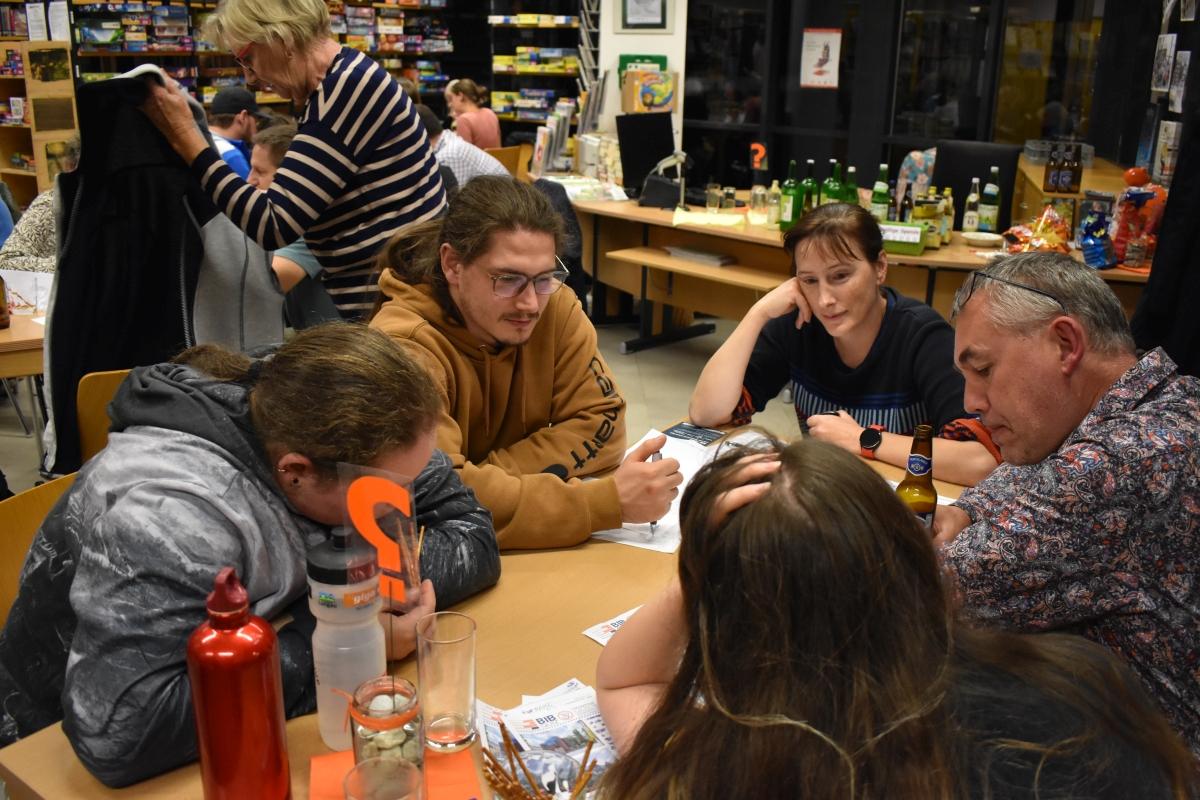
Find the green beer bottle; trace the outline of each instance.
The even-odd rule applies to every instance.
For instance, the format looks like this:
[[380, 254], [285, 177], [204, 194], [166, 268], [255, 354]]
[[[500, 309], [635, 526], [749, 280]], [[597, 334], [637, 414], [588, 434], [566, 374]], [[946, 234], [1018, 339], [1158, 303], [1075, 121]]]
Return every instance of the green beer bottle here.
[[788, 176], [781, 188], [779, 228], [783, 231], [789, 230], [801, 216], [801, 206], [800, 185], [796, 178], [796, 160], [789, 160]]
[[806, 159], [806, 176], [800, 183], [802, 193], [803, 205], [803, 213], [810, 211], [818, 204], [819, 192], [819, 186], [814, 176], [815, 164], [814, 159]]
[[856, 166], [848, 166], [846, 180], [843, 187], [843, 198], [844, 202], [854, 205], [859, 205], [859, 194], [857, 180]]
[[879, 172], [872, 191], [870, 210], [873, 217], [879, 222], [887, 221], [888, 211], [890, 203], [888, 179], [888, 167], [887, 163], [880, 163]]
[[843, 192], [841, 178], [841, 164], [835, 159], [830, 159], [830, 175], [822, 182], [819, 200], [820, 205], [843, 202]]

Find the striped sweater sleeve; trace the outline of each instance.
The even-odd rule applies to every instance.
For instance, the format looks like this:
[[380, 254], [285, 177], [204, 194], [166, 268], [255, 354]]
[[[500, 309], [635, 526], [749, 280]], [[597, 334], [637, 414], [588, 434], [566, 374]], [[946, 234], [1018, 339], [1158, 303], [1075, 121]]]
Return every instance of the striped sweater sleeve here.
[[[342, 194], [348, 182], [366, 165], [380, 136], [390, 137], [396, 133], [384, 124], [395, 119], [407, 97], [382, 68], [363, 68], [363, 54], [344, 55], [316, 91], [316, 97], [310, 99], [297, 134], [283, 160], [268, 191], [261, 192], [235, 174], [212, 147], [204, 151], [193, 161], [192, 169], [217, 206], [249, 237], [266, 249], [277, 249], [299, 239]], [[417, 127], [414, 140], [421, 138]]]

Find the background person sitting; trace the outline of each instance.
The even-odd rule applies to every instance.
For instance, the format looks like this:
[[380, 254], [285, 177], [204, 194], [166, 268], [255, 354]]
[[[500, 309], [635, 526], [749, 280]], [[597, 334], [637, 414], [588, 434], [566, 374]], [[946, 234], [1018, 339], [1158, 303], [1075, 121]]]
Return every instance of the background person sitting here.
[[946, 569], [957, 583], [965, 615], [975, 623], [1020, 631], [1071, 630], [1109, 647], [1128, 662], [1200, 760], [1200, 577], [1196, 566], [1200, 543], [1200, 379], [1181, 374], [1172, 359], [1158, 347], [1139, 358], [1120, 303], [1107, 283], [1092, 270], [1061, 253], [1030, 253], [1004, 257], [967, 278], [955, 299], [957, 363], [966, 379], [965, 405], [987, 427], [1007, 462], [949, 506], [939, 506], [934, 524]]
[[435, 155], [440, 165], [451, 169], [459, 188], [478, 175], [491, 175], [510, 176], [508, 170], [493, 156], [473, 144], [466, 141], [453, 131], [444, 131], [442, 125], [435, 112], [426, 105], [417, 105], [417, 112], [426, 129]]
[[[56, 220], [58, 197], [56, 185], [37, 195], [23, 214], [11, 233], [0, 249], [0, 269], [10, 269], [26, 271], [53, 272], [57, 266], [58, 236]], [[73, 172], [78, 165], [79, 151], [79, 136], [71, 137], [66, 143], [66, 152], [62, 155], [63, 172]]]
[[465, 141], [484, 149], [501, 147], [499, 120], [493, 110], [483, 105], [487, 100], [487, 91], [472, 80], [464, 78], [450, 81], [444, 91], [447, 106], [454, 120], [454, 131]]
[[629, 619], [604, 648], [597, 667], [597, 700], [622, 756], [605, 774], [600, 795], [621, 800], [754, 798], [760, 800], [871, 798], [1092, 798], [1149, 800], [1193, 797], [1196, 777], [1187, 751], [1133, 677], [1105, 649], [1074, 635], [1025, 636], [972, 629], [957, 619], [929, 535], [880, 476], [857, 458], [826, 443], [804, 440], [746, 457], [736, 448], [699, 472], [682, 499], [678, 580]]
[[218, 152], [240, 178], [246, 179], [250, 170], [251, 143], [263, 118], [253, 93], [240, 86], [224, 87], [216, 93], [209, 111], [208, 126]]
[[962, 484], [972, 485], [992, 471], [1000, 458], [982, 425], [963, 409], [963, 379], [953, 366], [953, 329], [935, 310], [884, 285], [888, 263], [879, 226], [866, 210], [854, 205], [829, 203], [805, 215], [784, 237], [796, 275], [757, 301], [703, 369], [689, 405], [689, 416], [697, 425], [743, 424], [790, 383], [801, 431], [854, 453], [903, 467], [910, 452], [915, 425], [926, 422], [934, 426], [934, 477]]
[[344, 494], [337, 478], [338, 462], [367, 466], [413, 478], [418, 526], [425, 526], [420, 568], [426, 581], [417, 607], [405, 616], [382, 615], [397, 658], [412, 648], [416, 618], [433, 610], [435, 598], [446, 606], [497, 582], [500, 564], [490, 517], [433, 444], [441, 404], [430, 376], [383, 335], [360, 326], [336, 323], [301, 332], [265, 359], [256, 361], [207, 344], [184, 352], [175, 362], [134, 369], [109, 406], [114, 425], [106, 448], [84, 465], [71, 489], [51, 512], [32, 542], [16, 600], [0, 638], [0, 737], [5, 744], [62, 719], [64, 732], [84, 766], [110, 787], [132, 783], [195, 759], [197, 751], [185, 654], [188, 635], [206, 618], [205, 599], [220, 568], [233, 565], [252, 599], [251, 612], [273, 621], [290, 619], [278, 632], [285, 706], [289, 718], [315, 710], [311, 636], [315, 623], [307, 604], [306, 551], [346, 521]]

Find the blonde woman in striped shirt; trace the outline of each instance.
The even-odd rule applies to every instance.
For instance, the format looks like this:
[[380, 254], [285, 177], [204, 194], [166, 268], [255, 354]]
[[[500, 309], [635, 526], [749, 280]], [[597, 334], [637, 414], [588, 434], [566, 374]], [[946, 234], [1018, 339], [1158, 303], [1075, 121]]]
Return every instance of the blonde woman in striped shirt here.
[[206, 24], [206, 38], [233, 53], [250, 86], [273, 91], [300, 107], [297, 134], [267, 192], [259, 192], [230, 169], [197, 129], [181, 88], [151, 83], [144, 110], [192, 169], [215, 203], [240, 229], [266, 249], [274, 250], [303, 238], [328, 275], [338, 275], [347, 295], [338, 305], [368, 313], [376, 291], [373, 264], [376, 253], [402, 226], [435, 217], [445, 205], [444, 191], [426, 135], [403, 88], [380, 66], [361, 52], [340, 46], [330, 35], [328, 11], [323, 0], [223, 0]]

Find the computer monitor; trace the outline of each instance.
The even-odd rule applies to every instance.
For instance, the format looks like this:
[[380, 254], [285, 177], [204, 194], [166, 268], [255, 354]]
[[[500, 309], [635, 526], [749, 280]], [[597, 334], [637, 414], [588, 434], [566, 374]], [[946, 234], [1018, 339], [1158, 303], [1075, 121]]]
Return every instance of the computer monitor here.
[[617, 115], [616, 120], [617, 132], [624, 186], [629, 197], [637, 197], [646, 177], [660, 160], [675, 153], [675, 145], [671, 116], [667, 111]]

